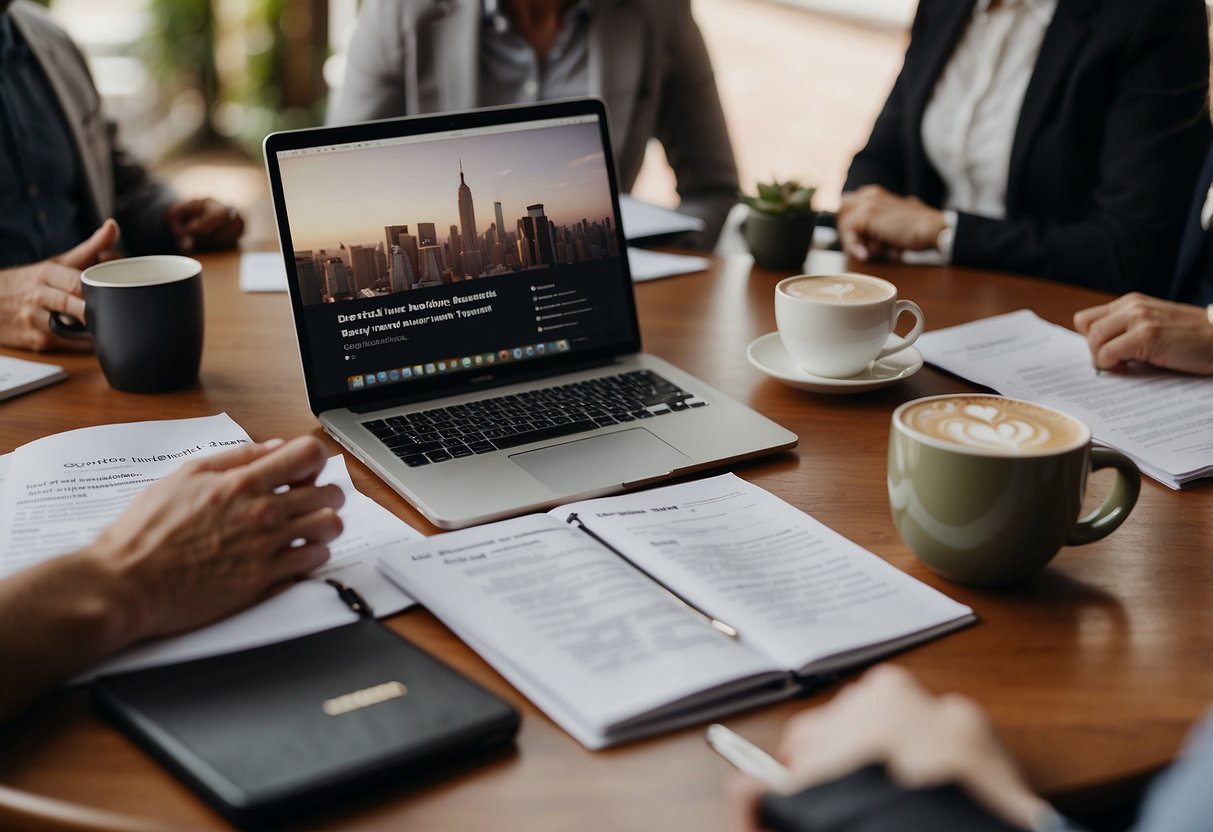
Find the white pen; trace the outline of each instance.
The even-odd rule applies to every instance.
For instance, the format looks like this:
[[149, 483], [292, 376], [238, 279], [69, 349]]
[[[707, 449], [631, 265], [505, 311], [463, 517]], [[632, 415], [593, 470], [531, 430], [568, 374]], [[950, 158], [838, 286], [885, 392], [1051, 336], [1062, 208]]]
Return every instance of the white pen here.
[[788, 769], [764, 751], [722, 724], [712, 724], [707, 728], [706, 739], [711, 748], [743, 773], [763, 783], [776, 793], [786, 793], [789, 783], [789, 773]]

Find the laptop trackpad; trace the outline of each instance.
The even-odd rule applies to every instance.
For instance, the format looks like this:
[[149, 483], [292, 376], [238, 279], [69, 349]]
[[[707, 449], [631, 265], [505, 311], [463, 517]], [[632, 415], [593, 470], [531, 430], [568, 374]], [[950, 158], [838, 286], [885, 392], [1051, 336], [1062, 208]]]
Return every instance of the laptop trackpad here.
[[565, 494], [574, 494], [597, 488], [641, 481], [668, 474], [690, 462], [689, 458], [645, 429], [635, 428], [511, 455], [513, 461], [553, 491]]

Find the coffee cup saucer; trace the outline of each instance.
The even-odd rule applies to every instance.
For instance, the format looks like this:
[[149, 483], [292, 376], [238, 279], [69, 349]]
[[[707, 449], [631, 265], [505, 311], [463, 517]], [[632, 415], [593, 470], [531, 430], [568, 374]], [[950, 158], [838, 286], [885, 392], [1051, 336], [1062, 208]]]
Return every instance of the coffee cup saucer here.
[[[873, 362], [862, 372], [854, 376], [836, 379], [817, 376], [807, 372], [788, 354], [778, 332], [771, 332], [754, 340], [747, 349], [747, 358], [752, 365], [765, 374], [794, 388], [811, 392], [831, 394], [855, 393], [878, 389], [910, 377], [920, 370], [924, 362], [922, 355], [914, 346], [908, 346]], [[887, 344], [895, 345], [903, 340], [895, 334], [889, 337]]]

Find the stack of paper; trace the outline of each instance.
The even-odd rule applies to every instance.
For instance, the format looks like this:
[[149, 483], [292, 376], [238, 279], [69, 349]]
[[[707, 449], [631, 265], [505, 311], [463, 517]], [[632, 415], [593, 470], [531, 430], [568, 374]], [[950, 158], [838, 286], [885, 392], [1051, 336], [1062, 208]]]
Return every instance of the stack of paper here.
[[1055, 408], [1086, 422], [1096, 440], [1119, 450], [1134, 460], [1143, 473], [1172, 488], [1182, 488], [1195, 480], [1213, 475], [1213, 378], [1190, 376], [1137, 365], [1125, 372], [1096, 372], [1086, 340], [1073, 331], [1044, 321], [1029, 310], [1015, 312], [924, 334], [916, 343], [925, 360], [952, 373], [1010, 396]]

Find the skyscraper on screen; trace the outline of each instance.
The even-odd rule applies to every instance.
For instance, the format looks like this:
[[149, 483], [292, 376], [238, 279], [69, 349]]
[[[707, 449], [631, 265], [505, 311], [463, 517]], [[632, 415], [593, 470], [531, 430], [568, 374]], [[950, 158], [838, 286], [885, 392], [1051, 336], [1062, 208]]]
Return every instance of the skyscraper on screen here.
[[460, 270], [463, 274], [474, 277], [480, 276], [484, 269], [483, 255], [479, 246], [479, 237], [476, 226], [473, 200], [470, 187], [466, 184], [462, 165], [460, 161], [460, 183], [457, 193], [458, 210], [460, 225], [460, 244], [458, 250], [461, 257]]

